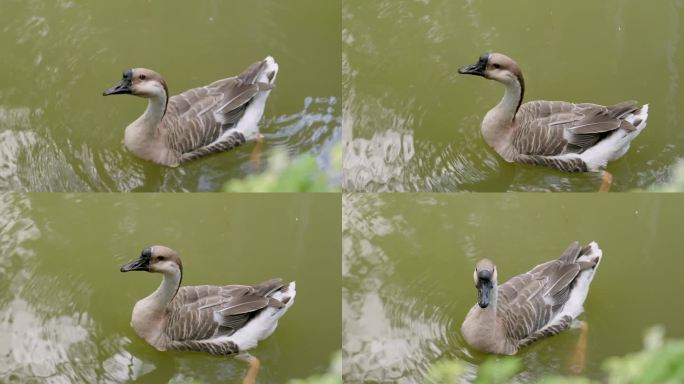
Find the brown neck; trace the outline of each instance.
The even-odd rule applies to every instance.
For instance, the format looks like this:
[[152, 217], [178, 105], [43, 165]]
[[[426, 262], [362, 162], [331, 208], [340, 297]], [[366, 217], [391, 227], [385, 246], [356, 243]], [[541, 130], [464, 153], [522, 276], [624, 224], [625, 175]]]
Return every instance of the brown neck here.
[[521, 105], [524, 97], [525, 89], [525, 84], [524, 79], [522, 75], [522, 73], [516, 74], [516, 75], [519, 85], [519, 96], [517, 105], [514, 114], [514, 118], [515, 120], [515, 116]]

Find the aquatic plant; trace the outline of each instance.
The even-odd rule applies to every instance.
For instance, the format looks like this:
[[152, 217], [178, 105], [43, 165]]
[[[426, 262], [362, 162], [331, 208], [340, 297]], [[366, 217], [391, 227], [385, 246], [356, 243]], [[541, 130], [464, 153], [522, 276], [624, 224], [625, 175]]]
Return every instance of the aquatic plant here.
[[[644, 346], [643, 350], [618, 357], [612, 357], [603, 362], [602, 368], [606, 373], [606, 381], [611, 384], [675, 384], [684, 382], [684, 340], [665, 340], [663, 327], [658, 326], [648, 329], [644, 338]], [[484, 384], [507, 383], [522, 369], [522, 364], [519, 358], [511, 357], [502, 358], [490, 357], [479, 367], [475, 384]], [[461, 360], [442, 360], [433, 364], [425, 378], [425, 383], [444, 384], [451, 384], [463, 379], [466, 372], [464, 364]], [[541, 378], [536, 384], [598, 384], [599, 382], [580, 376], [573, 377], [553, 375]]]
[[227, 192], [339, 192], [339, 173], [341, 169], [342, 158], [340, 145], [335, 145], [328, 155], [330, 164], [329, 170], [323, 170], [319, 167], [317, 158], [310, 154], [306, 154], [292, 159], [283, 151], [275, 151], [269, 158], [268, 165], [265, 171], [256, 175], [250, 175], [243, 179], [232, 180], [226, 183], [223, 189]]

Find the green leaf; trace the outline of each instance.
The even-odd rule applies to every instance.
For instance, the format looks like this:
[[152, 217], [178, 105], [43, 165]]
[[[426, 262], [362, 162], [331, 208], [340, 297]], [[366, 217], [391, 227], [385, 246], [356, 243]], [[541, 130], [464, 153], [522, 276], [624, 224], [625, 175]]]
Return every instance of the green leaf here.
[[425, 378], [425, 382], [437, 384], [448, 384], [455, 383], [458, 378], [464, 373], [465, 369], [461, 361], [455, 360], [441, 360], [432, 365]]
[[475, 384], [498, 384], [507, 382], [518, 372], [522, 369], [522, 364], [519, 359], [512, 357], [507, 357], [501, 358], [491, 357], [484, 362], [479, 368]]

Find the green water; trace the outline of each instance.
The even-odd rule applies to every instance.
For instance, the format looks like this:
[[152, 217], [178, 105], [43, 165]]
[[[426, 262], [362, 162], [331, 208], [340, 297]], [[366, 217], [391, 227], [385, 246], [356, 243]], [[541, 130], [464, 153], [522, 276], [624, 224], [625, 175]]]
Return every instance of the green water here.
[[169, 382], [238, 382], [247, 370], [245, 364], [236, 360], [197, 353], [159, 352], [138, 338], [129, 324], [132, 308], [136, 301], [149, 294], [159, 285], [161, 275], [141, 273], [119, 273], [119, 267], [139, 255], [143, 247], [156, 244], [169, 245], [180, 253], [184, 267], [183, 284], [253, 284], [275, 277], [296, 281], [298, 293], [295, 303], [280, 321], [276, 332], [251, 352], [263, 363], [258, 383], [278, 383], [327, 371], [331, 354], [340, 349], [340, 198], [335, 195], [236, 195], [222, 194], [165, 195], [88, 194], [1, 194], [0, 202], [0, 382], [34, 383], [125, 382], [136, 379], [146, 383]]
[[681, 79], [684, 72], [684, 41], [680, 25], [684, 17], [684, 3], [680, 0], [667, 0], [652, 2], [620, 0], [600, 1], [552, 1], [480, 2], [460, 0], [413, 1], [403, 0], [347, 0], [342, 3], [344, 147], [344, 189], [348, 191], [508, 191], [595, 191], [600, 183], [596, 175], [566, 174], [547, 169], [505, 163], [482, 139], [479, 127], [484, 114], [498, 102], [503, 94], [503, 86], [495, 82], [456, 74], [458, 68], [475, 62], [481, 53], [492, 51], [502, 52], [514, 58], [522, 67], [526, 81], [526, 100], [542, 99], [611, 104], [632, 99], [650, 104], [648, 127], [633, 143], [627, 155], [607, 167], [614, 176], [613, 190], [622, 191], [662, 184], [670, 179], [672, 167], [682, 156], [683, 128]]
[[[0, 65], [0, 190], [29, 191], [215, 191], [232, 178], [242, 178], [265, 167], [268, 154], [279, 147], [294, 155], [309, 153], [317, 157], [319, 166], [328, 171], [330, 149], [341, 137], [340, 81], [340, 0], [301, 0], [207, 1], [191, 2], [176, 0], [135, 1], [3, 0], [0, 15], [0, 43], [4, 53]], [[163, 74], [172, 95], [238, 74], [249, 65], [267, 56], [274, 55], [280, 66], [276, 89], [270, 95], [260, 127], [265, 140], [262, 166], [255, 171], [249, 161], [253, 145], [191, 163], [176, 169], [169, 169], [137, 159], [123, 145], [123, 129], [146, 110], [146, 100], [130, 96], [102, 97], [102, 91], [116, 83], [126, 67], [147, 67]]]
[[[559, 255], [575, 239], [585, 244], [595, 239], [603, 251], [604, 257], [590, 290], [581, 319], [587, 321], [589, 326], [584, 375], [598, 380], [602, 377], [600, 364], [608, 357], [640, 350], [643, 333], [651, 325], [662, 324], [670, 337], [684, 338], [681, 302], [682, 284], [676, 273], [684, 267], [684, 262], [679, 251], [684, 244], [680, 228], [684, 207], [680, 195], [625, 194], [608, 196], [573, 194], [548, 195], [542, 198], [534, 194], [478, 194], [458, 195], [436, 194], [388, 194], [374, 195], [348, 194], [343, 197], [343, 262], [343, 291], [342, 295], [344, 378], [347, 383], [374, 382], [419, 383], [430, 364], [442, 358], [464, 359], [472, 376], [486, 356], [469, 349], [460, 335], [460, 326], [467, 312], [477, 302], [472, 273], [476, 260], [486, 257], [496, 261], [500, 281], [505, 281]], [[540, 341], [518, 353], [525, 367], [515, 382], [532, 382], [544, 374], [565, 373], [577, 341], [579, 331], [569, 331]]]

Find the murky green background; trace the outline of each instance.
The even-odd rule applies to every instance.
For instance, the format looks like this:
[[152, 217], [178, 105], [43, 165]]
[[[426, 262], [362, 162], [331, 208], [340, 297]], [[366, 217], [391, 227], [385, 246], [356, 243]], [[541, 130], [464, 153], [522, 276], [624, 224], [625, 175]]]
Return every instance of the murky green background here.
[[505, 163], [482, 139], [479, 127], [484, 114], [503, 97], [504, 87], [498, 83], [456, 73], [457, 68], [474, 63], [483, 52], [498, 51], [510, 55], [521, 65], [526, 79], [526, 100], [542, 99], [611, 104], [632, 99], [651, 104], [648, 127], [634, 142], [628, 154], [607, 168], [614, 176], [614, 190], [620, 191], [657, 185], [669, 180], [672, 166], [683, 154], [682, 79], [684, 72], [684, 41], [680, 24], [684, 21], [684, 2], [677, 0], [650, 2], [622, 0], [540, 1], [492, 2], [455, 0], [411, 1], [407, 0], [343, 1], [342, 11], [344, 126], [344, 190], [484, 191], [533, 190], [589, 191], [597, 189], [600, 183], [596, 175], [570, 175], [551, 170]]
[[255, 172], [248, 161], [253, 145], [185, 165], [177, 169], [169, 169], [137, 159], [123, 145], [124, 128], [146, 110], [147, 100], [129, 96], [102, 97], [102, 91], [118, 81], [124, 69], [137, 66], [155, 69], [163, 75], [172, 94], [238, 74], [253, 62], [273, 54], [280, 66], [276, 89], [270, 94], [260, 127], [265, 139], [263, 168], [273, 148], [281, 148], [293, 155], [308, 153], [315, 155], [321, 168], [328, 170], [330, 149], [341, 137], [340, 84], [340, 0], [309, 0], [197, 1], [167, 0], [141, 1], [3, 0], [0, 9], [0, 43], [3, 53], [0, 63], [0, 190], [45, 191], [169, 191], [173, 190], [204, 191], [218, 190], [229, 179], [242, 177]]
[[65, 194], [1, 194], [0, 199], [0, 382], [36, 383], [125, 382], [138, 378], [144, 383], [179, 382], [238, 382], [246, 371], [246, 365], [239, 361], [197, 353], [158, 352], [138, 337], [129, 324], [132, 309], [136, 301], [149, 294], [160, 284], [161, 276], [155, 274], [119, 272], [119, 266], [138, 256], [143, 247], [155, 244], [170, 245], [180, 253], [184, 266], [183, 285], [258, 283], [273, 277], [296, 280], [298, 292], [295, 304], [281, 320], [275, 333], [251, 352], [263, 362], [258, 383], [283, 383], [290, 379], [325, 372], [329, 366], [331, 353], [340, 349], [340, 200], [338, 195], [313, 194], [285, 195], [199, 194], [187, 195]]
[[[604, 258], [591, 287], [581, 318], [589, 323], [585, 376], [601, 379], [600, 364], [608, 357], [640, 350], [644, 330], [655, 324], [663, 324], [669, 337], [684, 338], [683, 312], [680, 303], [684, 285], [676, 272], [684, 268], [680, 250], [684, 247], [680, 221], [684, 213], [684, 199], [678, 195], [627, 194], [606, 196], [575, 194], [564, 194], [541, 196], [533, 194], [478, 194], [474, 195], [420, 194], [344, 195], [343, 197], [343, 241], [343, 350], [345, 383], [370, 382], [419, 383], [430, 364], [442, 358], [456, 358], [465, 360], [472, 375], [487, 356], [468, 349], [460, 334], [460, 325], [476, 298], [472, 272], [477, 259], [488, 257], [496, 262], [501, 282], [559, 255], [575, 239], [585, 244], [595, 239], [603, 250]], [[524, 371], [516, 377], [516, 382], [530, 382], [544, 374], [564, 373], [574, 350], [579, 332], [569, 331], [536, 343], [518, 354], [524, 365]]]

